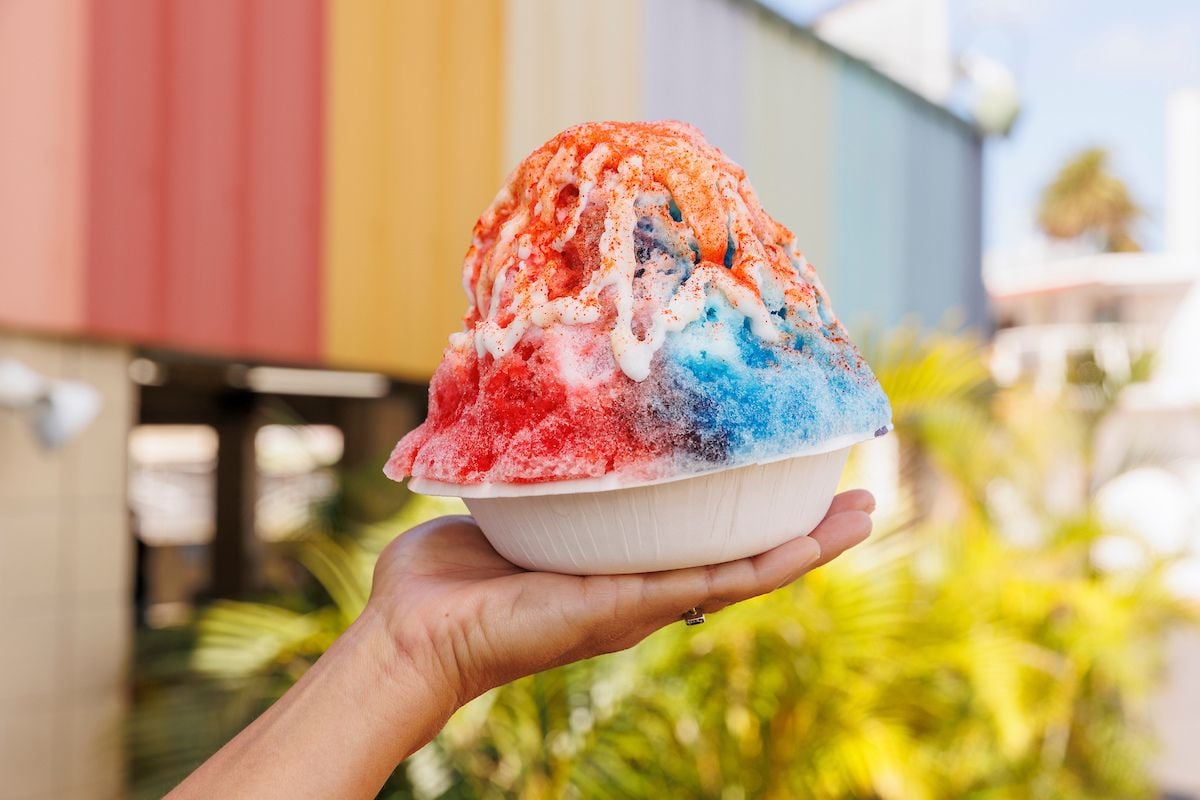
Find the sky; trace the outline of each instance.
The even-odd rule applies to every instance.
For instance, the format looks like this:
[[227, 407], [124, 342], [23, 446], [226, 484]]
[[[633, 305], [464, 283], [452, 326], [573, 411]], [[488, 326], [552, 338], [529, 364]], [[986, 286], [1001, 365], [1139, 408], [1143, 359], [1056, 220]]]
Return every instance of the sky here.
[[1114, 171], [1127, 182], [1135, 199], [1148, 211], [1140, 232], [1144, 247], [1155, 250], [1163, 245], [1163, 208], [1165, 173], [1165, 102], [1172, 89], [1200, 85], [1200, 3], [1195, 0], [951, 0], [952, 39], [956, 50], [975, 49], [1000, 59], [1014, 71], [1021, 89], [1023, 112], [1009, 138], [989, 141], [985, 165], [985, 248], [1003, 250], [1019, 248], [1034, 235], [1033, 217], [1040, 191], [1069, 155], [1096, 144], [1112, 153]]
[[[949, 0], [952, 46], [955, 52], [976, 51], [1000, 60], [1015, 73], [1022, 96], [1022, 115], [1008, 138], [988, 141], [985, 160], [985, 250], [1018, 250], [1035, 238], [1034, 217], [1039, 192], [1070, 155], [1092, 145], [1111, 151], [1114, 171], [1127, 182], [1134, 197], [1148, 212], [1139, 232], [1142, 244], [1149, 250], [1162, 248], [1165, 165], [1164, 103], [1173, 89], [1200, 85], [1200, 0]], [[837, 3], [832, 0], [772, 0], [800, 22]]]

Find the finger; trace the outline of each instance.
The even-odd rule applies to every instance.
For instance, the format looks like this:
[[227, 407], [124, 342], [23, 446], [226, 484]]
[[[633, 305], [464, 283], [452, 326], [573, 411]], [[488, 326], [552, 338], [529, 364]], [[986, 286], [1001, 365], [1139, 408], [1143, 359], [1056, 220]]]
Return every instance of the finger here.
[[805, 573], [832, 560], [867, 537], [871, 529], [871, 519], [864, 511], [853, 510], [830, 515], [808, 536], [798, 537], [757, 556], [707, 567], [700, 567], [641, 576], [640, 602], [644, 613], [652, 618], [670, 621], [689, 608], [696, 607], [712, 612], [729, 604], [769, 592], [795, 580]]
[[[749, 559], [763, 578], [783, 574], [783, 579], [763, 591], [759, 586], [753, 594], [735, 598], [713, 597], [717, 604], [707, 601], [713, 611], [735, 602], [770, 591], [792, 582], [808, 571], [828, 562], [867, 537], [871, 529], [870, 517], [866, 518], [865, 532], [860, 532], [861, 518], [875, 509], [875, 499], [869, 491], [858, 489], [836, 495], [825, 518], [807, 537], [799, 537]], [[820, 548], [817, 558], [798, 557], [795, 551], [802, 548], [807, 552], [814, 541]], [[848, 517], [848, 512], [858, 512]]]
[[653, 620], [670, 621], [691, 607], [705, 607], [710, 610], [768, 592], [788, 581], [790, 576], [797, 575], [821, 557], [819, 543], [801, 535], [766, 553], [721, 564], [640, 575], [639, 603], [645, 616]]
[[[771, 591], [794, 581], [806, 573], [832, 560], [851, 547], [866, 539], [870, 532], [872, 525], [869, 515], [862, 511], [852, 510], [829, 515], [808, 536], [798, 537], [766, 552], [749, 559], [763, 576], [782, 576], [779, 581], [765, 590], [729, 601], [734, 602]], [[817, 558], [798, 558], [793, 551], [800, 548], [810, 550], [814, 542], [818, 547]], [[725, 598], [712, 598], [720, 601]]]
[[807, 569], [813, 569], [828, 563], [850, 548], [864, 541], [869, 535], [872, 529], [872, 518], [864, 511], [854, 510], [840, 513], [826, 518], [809, 536], [820, 546], [821, 556]]
[[472, 552], [484, 546], [490, 548], [484, 536], [472, 517], [464, 515], [454, 515], [435, 518], [418, 525], [397, 538], [393, 543], [396, 548], [412, 552], [420, 551], [422, 555], [451, 554], [462, 552]]
[[847, 511], [862, 511], [869, 514], [875, 510], [876, 501], [874, 497], [868, 490], [856, 489], [841, 493], [835, 496], [827, 513], [826, 517]]
[[509, 574], [521, 570], [498, 555], [472, 517], [463, 514], [436, 518], [417, 526], [401, 536], [389, 546], [409, 571], [418, 574], [434, 574], [451, 575], [474, 571], [480, 576]]

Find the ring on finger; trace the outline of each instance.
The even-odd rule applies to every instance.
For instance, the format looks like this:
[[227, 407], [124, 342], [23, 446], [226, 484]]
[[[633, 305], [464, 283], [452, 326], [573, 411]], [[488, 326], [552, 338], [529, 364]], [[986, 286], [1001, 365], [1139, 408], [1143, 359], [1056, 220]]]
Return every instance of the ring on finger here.
[[699, 625], [705, 623], [705, 615], [699, 608], [693, 607], [684, 612], [681, 616], [687, 626]]

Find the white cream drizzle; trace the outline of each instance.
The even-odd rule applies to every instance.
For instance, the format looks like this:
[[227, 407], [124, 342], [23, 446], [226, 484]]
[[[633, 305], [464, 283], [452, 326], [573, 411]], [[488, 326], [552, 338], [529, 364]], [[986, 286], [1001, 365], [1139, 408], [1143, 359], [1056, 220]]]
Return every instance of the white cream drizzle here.
[[[753, 213], [736, 182], [727, 172], [716, 172], [718, 194], [727, 206], [728, 234], [736, 245], [735, 262], [743, 274], [752, 277], [757, 291], [742, 283], [724, 266], [702, 260], [664, 306], [653, 311], [641, 338], [634, 331], [634, 274], [638, 267], [634, 237], [638, 208], [669, 203], [672, 195], [667, 188], [647, 189], [643, 159], [638, 155], [623, 157], [613, 170], [613, 149], [601, 142], [578, 164], [575, 146], [560, 147], [550, 159], [528, 199], [537, 198], [531, 215], [548, 224], [559, 222], [562, 226], [550, 244], [553, 253], [560, 253], [577, 232], [591, 193], [599, 185], [607, 201], [603, 230], [599, 240], [600, 264], [579, 293], [550, 300], [547, 285], [541, 276], [520, 283], [513, 280], [510, 273], [524, 273], [535, 248], [528, 234], [522, 234], [532, 217], [522, 205], [503, 223], [491, 251], [474, 255], [483, 263], [468, 263], [464, 276], [476, 275], [474, 289], [467, 288], [482, 318], [473, 331], [476, 352], [499, 358], [512, 351], [532, 326], [593, 324], [601, 317], [601, 293], [610, 286], [616, 317], [610, 337], [613, 355], [621, 370], [634, 381], [647, 379], [653, 357], [664, 344], [667, 334], [680, 331], [703, 314], [709, 290], [720, 291], [732, 306], [750, 320], [752, 332], [767, 342], [778, 341], [781, 335], [761, 296], [770, 283], [770, 295], [786, 298], [788, 285], [810, 283], [816, 278], [791, 241], [783, 244], [797, 268], [780, 276], [754, 228]], [[493, 218], [519, 199], [514, 194], [515, 175], [484, 215]], [[578, 201], [565, 216], [555, 207], [559, 193], [570, 184], [578, 187]], [[506, 308], [501, 308], [505, 287], [516, 283]], [[671, 185], [689, 180], [685, 175], [671, 172]], [[506, 326], [498, 323], [502, 311], [513, 316]], [[554, 259], [547, 252], [547, 266]]]

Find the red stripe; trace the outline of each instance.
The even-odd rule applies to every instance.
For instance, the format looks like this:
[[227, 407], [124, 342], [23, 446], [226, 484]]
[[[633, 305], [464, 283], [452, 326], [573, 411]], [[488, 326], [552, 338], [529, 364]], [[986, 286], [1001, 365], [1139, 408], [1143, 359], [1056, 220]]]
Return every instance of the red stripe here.
[[170, 5], [168, 38], [171, 55], [168, 72], [171, 89], [168, 100], [165, 336], [170, 344], [211, 353], [237, 353], [244, 341], [246, 324], [244, 241], [246, 194], [239, 129], [243, 107], [244, 75], [242, 38], [245, 21], [240, 0], [174, 0]]
[[159, 0], [111, 0], [91, 15], [89, 87], [88, 222], [85, 285], [85, 326], [94, 333], [141, 341], [161, 339], [164, 319], [162, 265], [165, 254], [165, 240], [160, 217], [165, 205], [165, 106], [166, 88], [165, 9], [170, 5]]
[[144, 343], [228, 356], [250, 355], [271, 360], [314, 362], [319, 357], [324, 1], [315, 0], [107, 0], [91, 29], [88, 267], [86, 277], [86, 326], [91, 332]]
[[249, 4], [247, 89], [244, 108], [248, 204], [247, 217], [250, 233], [247, 238], [248, 290], [247, 348], [254, 353], [292, 361], [316, 361], [319, 356], [319, 282], [321, 242], [322, 109], [323, 57], [323, 3], [319, 0], [255, 0]]

